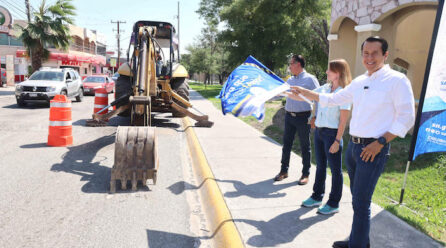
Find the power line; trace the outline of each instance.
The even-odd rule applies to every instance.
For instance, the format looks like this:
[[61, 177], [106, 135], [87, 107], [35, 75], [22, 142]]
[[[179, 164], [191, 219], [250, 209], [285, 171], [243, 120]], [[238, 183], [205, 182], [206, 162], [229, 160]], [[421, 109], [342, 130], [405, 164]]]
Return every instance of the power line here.
[[18, 6], [14, 3], [12, 3], [7, 0], [2, 0], [2, 1], [11, 7], [26, 15], [26, 12], [23, 10]]
[[3, 1], [4, 6], [6, 6], [11, 13], [12, 14], [16, 17], [18, 17], [22, 18], [21, 14], [19, 13], [21, 12], [17, 12], [17, 10], [13, 8], [8, 4], [10, 3], [4, 2]]
[[24, 16], [19, 13], [21, 12], [18, 12], [14, 7], [13, 9], [9, 2], [3, 1], [2, 1], [4, 4], [8, 6], [10, 12], [14, 14], [17, 17], [23, 18], [26, 19], [26, 17], [24, 18]]

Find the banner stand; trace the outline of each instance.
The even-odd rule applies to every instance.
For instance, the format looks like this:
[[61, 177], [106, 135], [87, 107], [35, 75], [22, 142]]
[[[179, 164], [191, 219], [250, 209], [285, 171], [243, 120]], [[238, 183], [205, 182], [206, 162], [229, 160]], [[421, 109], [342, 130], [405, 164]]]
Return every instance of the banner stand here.
[[[405, 189], [406, 186], [408, 173], [411, 162], [415, 159], [417, 155], [429, 152], [438, 152], [442, 150], [426, 150], [426, 146], [427, 145], [423, 144], [425, 150], [421, 152], [418, 150], [416, 150], [417, 141], [419, 134], [420, 125], [423, 113], [423, 108], [428, 87], [430, 77], [433, 55], [434, 57], [434, 51], [436, 48], [436, 44], [437, 38], [439, 31], [440, 23], [444, 22], [443, 25], [446, 25], [446, 17], [442, 19], [444, 3], [444, 0], [439, 0], [439, 3], [432, 36], [425, 72], [423, 84], [421, 92], [419, 104], [415, 123], [413, 135], [411, 140], [411, 144], [409, 152], [408, 160], [404, 177], [399, 202], [400, 206], [403, 201]], [[432, 133], [436, 132], [441, 128], [439, 124], [433, 124]], [[427, 107], [431, 107], [432, 103], [428, 103]], [[445, 37], [440, 37], [441, 39], [445, 39]], [[439, 57], [437, 53], [435, 57]], [[423, 129], [425, 133], [428, 132]], [[432, 128], [426, 128], [430, 130]]]

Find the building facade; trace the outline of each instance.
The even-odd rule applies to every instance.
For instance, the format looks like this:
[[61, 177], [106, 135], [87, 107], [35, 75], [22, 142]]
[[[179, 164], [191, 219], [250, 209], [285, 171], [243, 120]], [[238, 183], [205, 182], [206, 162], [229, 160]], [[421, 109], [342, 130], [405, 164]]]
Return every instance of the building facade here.
[[330, 33], [327, 37], [330, 43], [329, 55], [329, 59], [344, 58], [350, 65], [353, 76], [357, 76], [365, 72], [362, 62], [361, 54], [360, 50], [362, 42], [368, 37], [377, 35], [386, 39], [389, 43], [389, 56], [387, 62], [391, 67], [406, 74], [411, 81], [416, 101], [419, 99], [425, 71], [435, 19], [437, 9], [438, 5], [438, 1], [415, 0], [333, 0], [332, 4]]
[[[104, 68], [106, 64], [106, 42], [105, 35], [99, 33], [95, 31], [73, 25], [69, 25], [70, 34], [72, 38], [70, 45], [67, 51], [63, 51], [59, 50], [54, 47], [46, 47], [50, 52], [50, 56], [48, 60], [43, 62], [43, 66], [47, 67], [60, 68], [70, 67], [78, 71], [84, 77], [88, 75], [105, 73]], [[0, 6], [0, 57], [1, 67], [6, 69], [8, 80], [8, 85], [12, 85], [16, 82], [23, 81], [26, 75], [28, 75], [28, 69], [31, 64], [22, 41], [18, 38], [19, 34], [17, 30], [13, 28], [14, 24], [24, 27], [28, 24], [26, 20], [12, 20], [11, 16], [6, 8]], [[2, 16], [8, 16], [6, 19], [11, 21], [2, 23]]]

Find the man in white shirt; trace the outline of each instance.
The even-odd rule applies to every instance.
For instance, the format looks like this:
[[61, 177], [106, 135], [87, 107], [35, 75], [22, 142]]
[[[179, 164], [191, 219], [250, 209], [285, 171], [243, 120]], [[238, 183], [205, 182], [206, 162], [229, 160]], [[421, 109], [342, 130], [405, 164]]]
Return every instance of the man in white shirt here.
[[361, 46], [362, 62], [368, 72], [357, 77], [344, 89], [332, 94], [319, 94], [297, 86], [292, 89], [294, 98], [299, 99], [298, 94], [302, 94], [309, 99], [319, 101], [322, 106], [339, 105], [353, 103], [353, 109], [350, 130], [351, 139], [347, 148], [346, 157], [354, 210], [353, 222], [349, 240], [334, 242], [333, 247], [338, 248], [361, 248], [370, 247], [369, 233], [370, 229], [370, 206], [373, 193], [377, 182], [383, 170], [389, 156], [390, 142], [398, 136], [403, 138], [409, 129], [413, 126], [415, 118], [414, 99], [410, 81], [405, 75], [394, 70], [384, 63], [388, 56], [388, 45], [385, 39], [376, 36], [367, 38]]

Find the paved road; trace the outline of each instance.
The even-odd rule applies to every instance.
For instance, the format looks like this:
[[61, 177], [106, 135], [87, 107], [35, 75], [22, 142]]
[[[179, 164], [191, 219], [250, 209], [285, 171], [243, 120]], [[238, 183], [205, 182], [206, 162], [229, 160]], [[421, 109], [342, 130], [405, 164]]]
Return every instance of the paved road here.
[[200, 238], [206, 230], [206, 224], [197, 193], [193, 189], [195, 182], [189, 162], [185, 136], [180, 123], [180, 119], [171, 119], [168, 114], [158, 115], [155, 124], [158, 128], [159, 136], [160, 166], [157, 185], [149, 181], [148, 188], [140, 188], [137, 192], [119, 191], [115, 194], [108, 194], [110, 173], [113, 164], [115, 132], [118, 125], [127, 125], [127, 119], [116, 117], [110, 121], [111, 126], [98, 128], [84, 127], [85, 120], [91, 117], [94, 97], [85, 97], [82, 103], [73, 102], [72, 108], [74, 145], [69, 147], [47, 147], [49, 109], [44, 106], [29, 106], [19, 109], [10, 90], [3, 89], [0, 95], [0, 180], [2, 184], [0, 191], [0, 247], [203, 247], [209, 246], [209, 241]]

